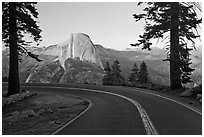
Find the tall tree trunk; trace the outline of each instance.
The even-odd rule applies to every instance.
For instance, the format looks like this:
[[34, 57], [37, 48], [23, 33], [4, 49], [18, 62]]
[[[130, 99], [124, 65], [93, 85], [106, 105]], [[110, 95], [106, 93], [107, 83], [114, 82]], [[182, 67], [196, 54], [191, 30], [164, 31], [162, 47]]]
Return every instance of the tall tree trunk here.
[[16, 8], [16, 3], [14, 2], [9, 2], [9, 45], [10, 55], [9, 62], [10, 60], [9, 68], [9, 72], [8, 87], [8, 91], [7, 96], [21, 92], [20, 91], [19, 77], [18, 60], [18, 53], [17, 36], [17, 21], [15, 16]]
[[180, 59], [179, 52], [179, 15], [179, 2], [172, 2], [171, 5], [172, 10], [171, 21], [170, 39], [170, 78], [171, 86], [170, 84], [171, 89], [175, 90], [176, 89], [180, 89], [182, 88], [181, 81], [181, 72], [179, 63]]

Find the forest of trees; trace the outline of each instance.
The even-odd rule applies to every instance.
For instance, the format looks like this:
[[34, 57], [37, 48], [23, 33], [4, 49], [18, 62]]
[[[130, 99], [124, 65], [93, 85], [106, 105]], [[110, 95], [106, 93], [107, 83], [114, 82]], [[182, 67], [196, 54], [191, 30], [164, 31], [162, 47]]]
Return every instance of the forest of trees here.
[[132, 73], [129, 75], [127, 80], [125, 80], [125, 78], [121, 73], [119, 60], [115, 60], [111, 66], [111, 68], [110, 65], [108, 61], [106, 62], [106, 66], [104, 68], [105, 74], [103, 78], [103, 85], [124, 85], [133, 86], [135, 87], [141, 84], [149, 84], [150, 82], [148, 74], [148, 71], [146, 63], [143, 61], [140, 65], [140, 66], [139, 70], [136, 63], [134, 64], [132, 69]]
[[106, 63], [106, 67], [105, 65], [104, 70], [106, 74], [103, 78], [103, 85], [122, 85], [122, 84], [124, 80], [124, 76], [122, 76], [120, 68], [120, 64], [118, 60], [115, 60], [111, 66], [110, 65], [108, 61]]
[[[197, 28], [202, 22], [202, 18], [198, 18], [197, 11], [201, 11], [201, 6], [196, 2], [146, 2], [142, 13], [132, 15], [136, 21], [144, 20], [144, 30], [135, 44], [129, 44], [132, 46], [142, 46], [142, 49], [147, 49], [151, 51], [152, 39], [157, 39], [158, 41], [166, 42], [164, 46], [167, 52], [167, 58], [162, 61], [169, 61], [170, 73], [170, 86], [162, 85], [164, 82], [159, 83], [160, 79], [164, 81], [169, 75], [157, 72], [169, 72], [169, 69], [163, 68], [163, 63], [156, 61], [161, 58], [159, 57], [153, 62], [154, 57], [145, 55], [139, 52], [112, 52], [112, 49], [105, 50], [101, 45], [93, 43], [87, 34], [80, 36], [73, 34], [64, 42], [55, 45], [41, 44], [41, 48], [31, 47], [40, 45], [42, 40], [41, 33], [42, 31], [38, 23], [39, 14], [36, 7], [37, 2], [2, 2], [2, 37], [3, 57], [2, 61], [6, 67], [2, 67], [2, 108], [2, 135], [20, 134], [25, 135], [33, 134], [37, 135], [44, 134], [52, 135], [59, 134], [127, 134], [142, 134], [147, 135], [172, 134], [202, 134], [202, 83], [197, 86], [194, 82], [194, 88], [184, 87], [184, 85], [192, 82], [191, 75], [195, 69], [191, 66], [198, 66], [199, 73], [193, 76], [202, 81], [200, 64], [192, 65], [190, 51], [196, 49], [195, 40], [200, 37]], [[88, 29], [92, 31], [101, 33], [100, 37], [106, 36], [106, 40], [110, 42], [110, 45], [113, 40], [111, 30], [116, 38], [115, 46], [124, 45], [122, 40], [126, 40], [130, 35], [123, 31], [122, 27], [128, 31], [127, 26], [124, 21], [118, 22], [116, 15], [120, 17], [124, 15], [128, 18], [132, 13], [128, 15], [124, 12], [127, 9], [124, 2], [122, 6], [115, 6], [110, 5], [111, 10], [106, 9], [89, 3], [91, 7], [84, 7], [89, 4], [84, 4], [75, 8], [73, 4], [67, 7], [68, 11], [61, 5], [54, 3], [54, 7], [51, 4], [42, 6], [42, 18], [47, 21], [41, 27], [47, 26], [43, 29], [53, 30], [53, 34], [60, 36], [64, 33], [56, 31], [61, 29], [71, 31], [73, 27], [82, 31]], [[120, 63], [118, 59], [125, 64], [124, 75], [126, 73], [131, 62], [135, 61], [127, 77], [123, 75]], [[74, 58], [72, 55], [70, 61], [70, 48], [73, 54], [78, 54], [81, 56]], [[113, 26], [112, 19], [116, 21], [113, 25], [122, 23], [123, 27]], [[56, 36], [50, 37], [47, 32], [45, 36], [53, 40], [57, 40]], [[25, 83], [20, 83], [20, 77], [26, 77]], [[110, 63], [107, 61], [104, 67], [104, 60], [112, 60], [117, 59]], [[37, 61], [26, 60], [29, 56]], [[137, 6], [141, 6], [144, 2], [139, 2]], [[101, 26], [93, 23], [102, 22]], [[88, 17], [99, 17], [92, 20]], [[121, 9], [124, 14], [117, 13]], [[75, 49], [75, 45], [83, 47]], [[107, 87], [100, 85], [102, 80], [102, 85], [111, 85]], [[29, 80], [37, 76], [36, 80]], [[115, 7], [121, 8], [115, 11]], [[43, 11], [47, 13], [43, 17]], [[49, 23], [56, 26], [48, 26]], [[82, 85], [84, 84], [95, 84], [93, 85]], [[65, 28], [70, 25], [72, 28]], [[103, 10], [101, 15], [99, 10]], [[73, 21], [73, 17], [78, 19]], [[101, 31], [97, 28], [105, 29]], [[148, 66], [153, 68], [148, 70]], [[67, 127], [72, 121], [72, 125]], [[110, 13], [104, 12], [104, 9]], [[45, 17], [51, 17], [50, 20]], [[121, 86], [130, 86], [125, 88]], [[111, 11], [117, 12], [113, 14]], [[110, 14], [110, 18], [106, 18]], [[73, 26], [76, 24], [81, 26]], [[117, 38], [121, 35], [121, 39]], [[123, 56], [115, 56], [119, 54]], [[92, 9], [91, 12], [87, 9]], [[100, 6], [104, 4], [99, 3]], [[84, 12], [86, 9], [88, 13]]]
[[[194, 2], [146, 2], [146, 6], [144, 6], [144, 13], [134, 14], [133, 16], [136, 22], [144, 19], [145, 21], [144, 33], [138, 37], [140, 37], [137, 43], [130, 45], [135, 46], [143, 45], [143, 49], [151, 50], [150, 46], [152, 45], [151, 39], [166, 40], [167, 57], [164, 61], [170, 61], [170, 85], [171, 89], [181, 89], [183, 84], [187, 83], [192, 82], [191, 77], [190, 77], [194, 69], [189, 66], [192, 64], [189, 52], [195, 48], [195, 40], [201, 36], [198, 33], [197, 29], [200, 23], [202, 23], [202, 18], [198, 18], [197, 11], [201, 11], [201, 7], [198, 3]], [[38, 57], [26, 49], [31, 43], [38, 45], [41, 40], [41, 30], [37, 23], [38, 15], [39, 15], [36, 8], [36, 2], [2, 2], [2, 37], [3, 45], [9, 48], [9, 64], [8, 89], [7, 96], [20, 92], [19, 73], [19, 63], [22, 54], [26, 54], [31, 57], [38, 61], [42, 61]], [[112, 65], [107, 62], [105, 69], [106, 74], [103, 79], [103, 83], [106, 85], [121, 85], [126, 84], [124, 76], [121, 73], [119, 60], [115, 60]], [[138, 70], [137, 64], [134, 64], [132, 71], [128, 79], [128, 82], [135, 86], [138, 83], [149, 83], [148, 76], [147, 67], [145, 63], [143, 62]], [[32, 41], [28, 41], [24, 39], [26, 35], [29, 35]], [[189, 40], [192, 44], [192, 47], [189, 47]], [[139, 1], [138, 6], [144, 3], [140, 2]]]
[[[37, 61], [41, 61], [38, 57], [38, 56], [32, 53], [25, 48], [30, 45], [32, 43], [37, 42], [37, 46], [41, 40], [41, 30], [37, 24], [38, 13], [36, 7], [37, 2], [2, 2], [2, 40], [5, 47], [9, 47], [9, 70], [8, 85], [8, 89], [7, 96], [18, 93], [20, 92], [19, 73], [19, 61], [21, 60], [21, 56], [22, 54], [26, 54], [31, 57], [37, 60]], [[27, 35], [31, 35], [29, 36], [34, 40], [32, 41], [28, 41], [23, 38]]]
[[[157, 39], [162, 41], [166, 40], [167, 59], [163, 61], [170, 61], [170, 86], [172, 90], [181, 89], [183, 84], [192, 82], [190, 77], [194, 69], [190, 67], [191, 61], [189, 52], [195, 48], [195, 39], [201, 37], [198, 33], [197, 29], [202, 21], [202, 18], [198, 18], [197, 13], [198, 10], [201, 11], [201, 6], [196, 2], [146, 2], [143, 11], [145, 12], [138, 14], [134, 14], [133, 16], [136, 22], [141, 20], [145, 20], [145, 25], [143, 34], [139, 36], [140, 38], [137, 43], [130, 45], [135, 46], [143, 45], [142, 49], [146, 49], [151, 50], [150, 46], [152, 45], [151, 39]], [[190, 47], [188, 41], [192, 42], [192, 47]], [[139, 7], [144, 2], [139, 2], [138, 5]]]

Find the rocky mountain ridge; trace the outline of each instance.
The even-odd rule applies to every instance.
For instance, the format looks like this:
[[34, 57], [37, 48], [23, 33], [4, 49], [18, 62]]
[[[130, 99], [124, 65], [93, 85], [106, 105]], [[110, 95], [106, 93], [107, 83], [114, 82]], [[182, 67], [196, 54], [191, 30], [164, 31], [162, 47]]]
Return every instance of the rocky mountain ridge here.
[[[94, 45], [88, 35], [81, 33], [71, 34], [67, 40], [61, 43], [42, 48], [36, 47], [28, 48], [31, 52], [39, 56], [38, 57], [43, 61], [39, 62], [27, 56], [23, 56], [23, 61], [19, 64], [20, 78], [21, 82], [30, 82], [53, 83], [85, 83], [98, 84], [102, 84], [102, 78], [104, 74], [103, 67], [101, 60], [98, 54]], [[4, 50], [3, 53], [3, 62], [2, 71], [3, 77], [8, 75], [8, 51]]]
[[[137, 63], [138, 68], [142, 61], [144, 61], [147, 65], [150, 77], [153, 82], [158, 84], [169, 85], [170, 83], [170, 77], [169, 73], [170, 71], [169, 66], [169, 62], [164, 62], [163, 60], [167, 58], [166, 52], [165, 50], [157, 47], [152, 47], [152, 51], [145, 50], [141, 50], [141, 48], [137, 48], [127, 49], [123, 51], [119, 51], [111, 49], [107, 49], [100, 45], [96, 45], [97, 49], [97, 51], [99, 54], [101, 58], [103, 64], [105, 65], [105, 62], [108, 61], [111, 63], [116, 59], [118, 59], [120, 63], [122, 74], [125, 75], [126, 79], [131, 72], [134, 63]], [[188, 86], [192, 87], [195, 83], [200, 84], [198, 83], [202, 83], [202, 47], [200, 46], [196, 48], [198, 49], [191, 52], [192, 65], [190, 66], [196, 70], [192, 73], [192, 79], [194, 82], [187, 85]]]
[[68, 39], [67, 40], [56, 45], [49, 46], [41, 50], [43, 51], [40, 54], [56, 56], [59, 57], [55, 60], [59, 60], [60, 63], [63, 68], [65, 69], [65, 64], [64, 64], [67, 59], [70, 58], [74, 59], [77, 58], [82, 61], [87, 61], [91, 63], [94, 63], [103, 69], [103, 66], [101, 62], [100, 58], [96, 52], [96, 49], [94, 45], [89, 36], [83, 33], [71, 33]]
[[[33, 82], [56, 83], [83, 83], [98, 84], [102, 84], [102, 78], [104, 74], [103, 68], [108, 60], [111, 65], [114, 60], [119, 60], [122, 72], [126, 79], [131, 72], [132, 67], [134, 63], [137, 63], [138, 67], [143, 60], [147, 65], [150, 77], [153, 82], [160, 84], [169, 85], [169, 62], [163, 62], [163, 59], [166, 59], [166, 55], [165, 50], [159, 48], [153, 47], [151, 51], [143, 50], [138, 48], [133, 50], [131, 49], [120, 51], [105, 48], [101, 45], [93, 43], [88, 35], [81, 33], [71, 34], [66, 41], [62, 42], [58, 44], [45, 47], [41, 48], [37, 47], [33, 47], [28, 50], [40, 56], [38, 57], [44, 61], [38, 62], [30, 57], [24, 56], [23, 58], [23, 62], [20, 63], [20, 76], [21, 82]], [[193, 73], [192, 78], [194, 82], [191, 85], [195, 83], [202, 83], [202, 48], [200, 47], [196, 51], [192, 51], [191, 56], [193, 62], [192, 67], [196, 69]], [[8, 76], [8, 53], [3, 49], [2, 56], [2, 77]]]

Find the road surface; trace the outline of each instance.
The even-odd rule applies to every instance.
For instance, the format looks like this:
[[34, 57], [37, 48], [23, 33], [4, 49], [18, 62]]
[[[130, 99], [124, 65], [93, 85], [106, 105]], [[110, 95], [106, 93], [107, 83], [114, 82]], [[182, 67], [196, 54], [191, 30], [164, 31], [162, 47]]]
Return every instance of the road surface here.
[[[80, 88], [87, 89], [104, 91], [112, 93], [121, 95], [132, 99], [138, 102], [145, 109], [158, 133], [165, 135], [202, 135], [202, 115], [195, 112], [186, 107], [179, 104], [163, 98], [142, 92], [140, 92], [140, 89], [132, 89], [120, 87], [113, 87], [93, 85], [64, 84], [21, 84], [34, 91], [57, 92], [60, 94], [69, 94], [83, 97], [88, 99], [94, 104], [91, 108], [81, 116], [69, 125], [56, 134], [87, 135], [115, 135], [142, 134], [146, 134], [144, 126], [138, 110], [133, 104], [126, 100], [122, 98], [112, 95], [100, 93], [96, 93], [91, 91], [86, 91], [78, 89], [66, 89], [69, 88]], [[62, 87], [57, 89], [53, 87]]]

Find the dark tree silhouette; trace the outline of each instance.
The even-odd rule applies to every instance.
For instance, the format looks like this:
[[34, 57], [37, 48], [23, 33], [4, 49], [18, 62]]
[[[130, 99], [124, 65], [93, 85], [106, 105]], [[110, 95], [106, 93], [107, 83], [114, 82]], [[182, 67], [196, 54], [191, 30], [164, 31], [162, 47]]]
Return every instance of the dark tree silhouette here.
[[138, 81], [138, 77], [139, 71], [137, 64], [136, 63], [133, 65], [132, 72], [129, 76], [128, 81], [129, 81], [131, 85], [135, 86]]
[[106, 73], [103, 78], [103, 84], [106, 85], [112, 85], [112, 75], [111, 71], [112, 71], [108, 61], [107, 60], [106, 65], [104, 68], [105, 73]]
[[138, 75], [138, 79], [140, 83], [148, 84], [147, 83], [149, 82], [148, 77], [148, 72], [146, 63], [143, 61], [140, 66], [140, 69]]
[[37, 24], [38, 13], [36, 7], [35, 9], [36, 2], [2, 2], [2, 36], [3, 42], [6, 47], [9, 47], [9, 63], [10, 61], [9, 68], [8, 89], [7, 96], [20, 92], [19, 75], [19, 59], [22, 57], [18, 55], [20, 55], [24, 54], [24, 53], [33, 58], [39, 61], [41, 61], [38, 57], [38, 56], [30, 52], [25, 48], [30, 45], [31, 41], [25, 40], [25, 35], [30, 35], [30, 36], [38, 45], [41, 39], [41, 38], [40, 34], [41, 30]]
[[116, 85], [120, 85], [123, 81], [122, 74], [121, 76], [120, 64], [118, 60], [116, 60], [113, 62], [112, 69], [112, 76], [113, 84]]
[[[143, 45], [142, 49], [146, 49], [150, 50], [151, 43], [150, 40], [157, 38], [157, 39], [162, 38], [162, 41], [167, 40], [171, 45], [166, 44], [167, 54], [167, 59], [164, 61], [170, 61], [170, 75], [171, 89], [178, 89], [182, 88], [182, 83], [192, 82], [190, 76], [194, 69], [190, 68], [189, 65], [191, 64], [190, 60], [190, 55], [189, 51], [192, 50], [187, 43], [187, 41], [191, 41], [194, 48], [195, 48], [195, 44], [194, 39], [199, 37], [197, 30], [198, 24], [202, 23], [202, 19], [197, 19], [197, 14], [193, 7], [195, 7], [201, 10], [198, 3], [193, 3], [181, 2], [183, 3], [175, 2], [146, 2], [147, 6], [142, 10], [146, 13], [138, 14], [133, 15], [136, 20], [136, 22], [142, 19], [145, 19], [146, 26], [145, 24], [144, 34], [139, 36], [140, 38], [136, 44], [131, 44], [132, 46], [136, 46]], [[138, 4], [139, 5], [143, 4], [140, 1]]]

